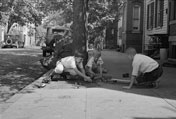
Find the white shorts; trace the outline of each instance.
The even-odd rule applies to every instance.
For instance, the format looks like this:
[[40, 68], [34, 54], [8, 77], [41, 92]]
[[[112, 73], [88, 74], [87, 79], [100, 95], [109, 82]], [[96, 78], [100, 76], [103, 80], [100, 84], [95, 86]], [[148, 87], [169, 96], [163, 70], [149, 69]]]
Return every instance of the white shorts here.
[[59, 60], [56, 64], [56, 66], [54, 70], [56, 74], [57, 73], [59, 74], [63, 73], [64, 69], [64, 67], [60, 61]]

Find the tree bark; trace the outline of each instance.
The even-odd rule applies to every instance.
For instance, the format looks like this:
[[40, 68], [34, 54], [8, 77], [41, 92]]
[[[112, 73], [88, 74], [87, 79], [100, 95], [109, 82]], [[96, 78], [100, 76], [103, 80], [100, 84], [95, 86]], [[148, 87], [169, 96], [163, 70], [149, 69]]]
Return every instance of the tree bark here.
[[86, 44], [87, 38], [86, 23], [85, 25], [86, 21], [86, 13], [88, 4], [88, 0], [74, 0], [73, 5], [73, 16], [74, 14], [73, 19], [73, 40], [74, 48], [74, 52], [79, 52], [83, 54], [84, 56], [84, 66], [87, 61], [87, 57]]

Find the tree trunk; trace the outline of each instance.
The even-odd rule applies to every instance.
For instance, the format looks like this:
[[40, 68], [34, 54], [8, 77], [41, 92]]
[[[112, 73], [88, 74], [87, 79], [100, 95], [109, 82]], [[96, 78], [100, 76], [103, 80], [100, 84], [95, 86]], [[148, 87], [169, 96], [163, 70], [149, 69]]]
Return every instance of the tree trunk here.
[[7, 31], [8, 34], [9, 32], [9, 31], [12, 25], [12, 23], [8, 22]]
[[74, 11], [73, 16], [74, 14], [73, 19], [73, 37], [74, 51], [76, 52], [80, 52], [84, 54], [84, 60], [85, 58], [84, 62], [87, 58], [87, 54], [86, 47], [87, 35], [86, 37], [87, 33], [85, 24], [86, 22], [86, 12], [87, 8], [88, 0], [74, 0], [73, 5], [73, 13]]

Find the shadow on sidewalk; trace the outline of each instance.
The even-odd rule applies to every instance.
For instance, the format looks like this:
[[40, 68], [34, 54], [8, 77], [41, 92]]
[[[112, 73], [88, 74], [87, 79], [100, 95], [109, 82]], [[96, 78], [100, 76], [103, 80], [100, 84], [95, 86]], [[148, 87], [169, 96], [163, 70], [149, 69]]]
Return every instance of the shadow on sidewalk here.
[[[114, 82], [97, 82], [91, 83], [85, 82], [82, 80], [74, 79], [76, 80], [60, 80], [56, 82], [52, 82], [52, 84], [54, 83], [58, 85], [52, 87], [51, 83], [46, 85], [51, 85], [50, 88], [53, 89], [59, 89], [78, 88], [83, 88], [81, 87], [90, 88], [102, 88], [110, 90], [121, 91], [121, 92], [130, 93], [134, 94], [147, 96], [166, 99], [176, 100], [176, 83], [175, 78], [176, 80], [176, 74], [175, 76], [176, 70], [173, 68], [164, 68], [164, 73], [162, 77], [161, 78], [161, 83], [159, 88], [158, 89], [150, 88], [139, 88], [133, 87], [131, 90], [123, 89], [123, 86], [129, 85], [127, 84], [120, 83]], [[105, 68], [109, 69], [108, 70], [108, 74], [115, 78], [119, 78], [122, 79], [122, 74], [126, 73], [130, 73], [130, 62], [127, 57], [123, 53], [119, 53], [114, 51], [103, 51], [102, 56], [105, 64]], [[66, 84], [70, 85], [64, 87], [63, 85], [68, 85]], [[48, 86], [44, 87], [44, 88], [48, 88], [50, 86], [46, 87]], [[27, 92], [25, 93], [31, 93], [29, 92], [31, 91]], [[61, 85], [63, 86], [59, 85], [59, 84], [63, 84]], [[62, 83], [65, 82], [67, 83]]]
[[44, 70], [42, 66], [39, 64], [38, 60], [40, 59], [41, 55], [41, 51], [39, 50], [34, 50], [16, 49], [4, 49], [0, 51], [1, 60], [0, 61], [0, 102], [3, 102], [9, 99], [10, 98], [19, 91], [23, 89], [25, 87], [33, 82], [41, 76], [47, 70]]

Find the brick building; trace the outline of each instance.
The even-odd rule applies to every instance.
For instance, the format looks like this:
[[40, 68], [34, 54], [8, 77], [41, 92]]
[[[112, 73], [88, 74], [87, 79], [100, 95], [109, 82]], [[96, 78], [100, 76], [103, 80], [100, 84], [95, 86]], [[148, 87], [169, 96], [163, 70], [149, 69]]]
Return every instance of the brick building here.
[[169, 0], [169, 58], [167, 59], [174, 61], [176, 61], [176, 0]]
[[125, 3], [125, 4], [122, 10], [122, 41], [124, 48], [125, 49], [129, 47], [134, 47], [137, 51], [138, 52], [142, 52], [143, 30], [143, 12], [144, 8], [143, 4], [144, 0], [126, 0]]

